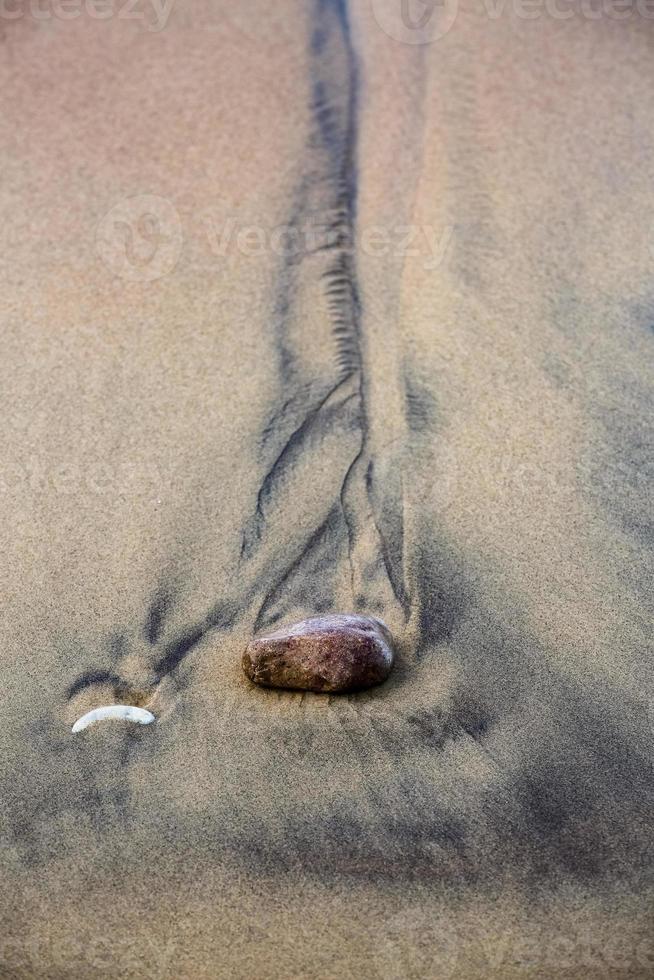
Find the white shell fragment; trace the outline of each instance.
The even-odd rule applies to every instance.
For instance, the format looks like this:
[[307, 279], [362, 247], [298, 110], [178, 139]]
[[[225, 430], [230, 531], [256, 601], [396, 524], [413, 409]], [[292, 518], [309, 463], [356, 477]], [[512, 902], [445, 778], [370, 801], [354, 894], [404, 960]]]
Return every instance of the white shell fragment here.
[[148, 710], [131, 705], [114, 704], [104, 706], [91, 710], [79, 718], [72, 727], [72, 733], [77, 733], [98, 722], [109, 719], [126, 720], [137, 724], [146, 725], [155, 721], [155, 716]]

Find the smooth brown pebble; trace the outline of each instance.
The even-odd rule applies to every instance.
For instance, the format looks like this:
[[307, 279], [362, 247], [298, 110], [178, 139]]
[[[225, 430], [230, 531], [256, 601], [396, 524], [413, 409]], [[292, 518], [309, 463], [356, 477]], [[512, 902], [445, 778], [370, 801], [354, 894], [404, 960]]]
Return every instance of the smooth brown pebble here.
[[261, 686], [332, 693], [361, 690], [380, 683], [388, 677], [394, 661], [394, 653], [391, 634], [386, 626], [376, 618], [357, 615], [328, 615], [303, 620], [295, 624], [252, 639], [245, 650], [242, 661], [243, 668], [249, 679]]

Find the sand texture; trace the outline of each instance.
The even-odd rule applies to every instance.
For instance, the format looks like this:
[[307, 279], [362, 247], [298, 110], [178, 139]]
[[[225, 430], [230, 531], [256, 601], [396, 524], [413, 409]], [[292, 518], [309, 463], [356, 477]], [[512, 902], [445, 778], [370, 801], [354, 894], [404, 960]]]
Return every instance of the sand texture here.
[[[450, 0], [422, 27], [420, 0], [402, 22], [399, 0], [175, 0], [170, 7], [114, 5], [112, 16], [38, 17], [28, 2], [0, 16], [0, 393], [0, 661], [2, 665], [0, 975], [14, 980], [315, 978], [464, 980], [651, 977], [653, 739], [651, 498], [654, 288], [654, 22], [634, 7], [621, 19], [572, 4], [572, 17], [522, 17], [515, 5]], [[329, 696], [260, 689], [245, 678], [240, 659], [252, 635], [334, 611], [377, 616], [394, 632], [398, 658], [388, 682], [358, 695]], [[144, 708], [157, 717], [149, 726], [107, 720], [72, 735], [77, 717], [114, 702]]]

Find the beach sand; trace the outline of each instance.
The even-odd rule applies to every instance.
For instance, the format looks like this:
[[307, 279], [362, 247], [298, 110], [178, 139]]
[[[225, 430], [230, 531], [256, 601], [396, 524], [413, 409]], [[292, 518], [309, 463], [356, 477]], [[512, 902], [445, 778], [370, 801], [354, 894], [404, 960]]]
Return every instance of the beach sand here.
[[[29, 4], [0, 19], [2, 311], [0, 474], [2, 872], [0, 974], [11, 978], [466, 978], [651, 977], [654, 968], [651, 926], [652, 735], [650, 501], [654, 234], [652, 23], [635, 8], [622, 20], [574, 7], [570, 19], [463, 3], [442, 38], [408, 29], [392, 0], [229, 4], [176, 0], [170, 9], [116, 6], [111, 17], [36, 17]], [[381, 616], [396, 636], [399, 662], [387, 683], [360, 695], [333, 697], [256, 689], [241, 672], [241, 653], [255, 631], [337, 610]], [[158, 720], [146, 727], [107, 722], [73, 736], [73, 721], [90, 708], [114, 701], [146, 706]]]

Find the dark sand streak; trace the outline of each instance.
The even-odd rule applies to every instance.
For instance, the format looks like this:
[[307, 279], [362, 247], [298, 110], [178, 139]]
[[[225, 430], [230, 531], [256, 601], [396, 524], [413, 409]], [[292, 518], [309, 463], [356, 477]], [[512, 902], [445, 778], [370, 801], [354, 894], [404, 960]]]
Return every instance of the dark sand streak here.
[[[370, 471], [365, 365], [362, 355], [362, 315], [356, 272], [357, 130], [360, 93], [360, 72], [351, 36], [346, 6], [343, 0], [317, 0], [312, 27], [311, 48], [312, 89], [311, 110], [315, 127], [308, 146], [310, 164], [300, 183], [297, 207], [290, 224], [294, 228], [309, 220], [317, 223], [319, 233], [326, 238], [312, 256], [321, 252], [328, 258], [328, 266], [320, 274], [327, 300], [328, 324], [335, 342], [334, 360], [338, 375], [315, 405], [306, 406], [304, 416], [278, 451], [259, 487], [255, 512], [244, 534], [241, 555], [250, 558], [264, 537], [267, 511], [284, 492], [286, 469], [293, 466], [308, 431], [329, 408], [343, 383], [352, 379], [358, 405], [359, 447], [345, 468], [338, 497], [347, 533], [353, 605], [366, 608], [366, 596], [357, 585], [362, 570], [355, 570], [357, 539], [368, 518], [357, 498], [357, 484], [363, 482]], [[280, 386], [296, 384], [301, 392], [324, 386], [327, 380], [320, 377], [298, 379], [292, 367], [296, 362], [291, 333], [283, 324], [293, 308], [291, 286], [302, 273], [295, 256], [282, 272], [282, 286], [277, 303], [279, 317]], [[387, 569], [393, 591], [406, 608], [406, 591], [390, 568], [389, 549], [379, 533], [379, 555]], [[276, 423], [271, 420], [264, 429], [264, 442], [270, 442]], [[367, 503], [371, 504], [371, 485], [365, 481]], [[269, 584], [261, 582], [261, 587], [270, 591]], [[306, 344], [306, 330], [299, 337]], [[315, 273], [312, 265], [304, 276]], [[312, 535], [309, 541], [312, 546], [317, 539]]]

